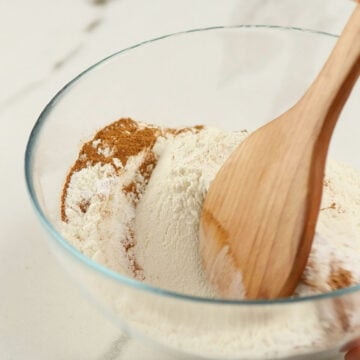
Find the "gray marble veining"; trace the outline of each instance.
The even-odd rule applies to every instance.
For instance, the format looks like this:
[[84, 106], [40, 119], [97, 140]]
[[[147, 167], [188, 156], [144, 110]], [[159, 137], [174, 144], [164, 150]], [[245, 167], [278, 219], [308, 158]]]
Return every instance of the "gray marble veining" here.
[[351, 0], [170, 0], [65, 0], [61, 1], [37, 0], [28, 1], [16, 0], [0, 0], [0, 132], [8, 134], [1, 144], [1, 154], [12, 154], [5, 157], [0, 155], [1, 168], [7, 170], [7, 176], [0, 177], [2, 202], [9, 205], [0, 207], [0, 217], [3, 223], [0, 229], [0, 281], [2, 285], [0, 313], [0, 351], [3, 359], [56, 360], [172, 360], [169, 356], [125, 336], [94, 311], [74, 290], [48, 253], [45, 242], [40, 240], [42, 235], [29, 204], [23, 183], [23, 156], [26, 139], [39, 113], [56, 91], [80, 72], [107, 55], [136, 43], [161, 35], [189, 29], [218, 25], [251, 24], [267, 24], [308, 28], [335, 33], [340, 32], [353, 7]]

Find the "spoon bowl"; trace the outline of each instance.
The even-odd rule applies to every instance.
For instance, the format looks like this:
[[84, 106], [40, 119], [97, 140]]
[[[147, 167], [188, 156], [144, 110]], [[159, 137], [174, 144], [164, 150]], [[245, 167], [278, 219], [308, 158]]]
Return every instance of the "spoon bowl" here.
[[200, 248], [204, 265], [209, 278], [222, 296], [227, 298], [272, 299], [292, 295], [304, 270], [310, 252], [320, 205], [326, 157], [332, 133], [344, 105], [360, 73], [360, 5], [358, 5], [346, 26], [333, 51], [318, 77], [298, 103], [279, 117], [257, 130], [238, 146], [222, 167], [212, 183], [204, 201], [200, 224]]

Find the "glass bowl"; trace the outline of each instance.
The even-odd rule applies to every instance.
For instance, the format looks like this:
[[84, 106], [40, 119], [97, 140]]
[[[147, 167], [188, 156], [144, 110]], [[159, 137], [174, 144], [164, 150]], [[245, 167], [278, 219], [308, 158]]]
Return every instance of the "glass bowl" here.
[[[339, 354], [340, 348], [360, 336], [360, 286], [321, 295], [297, 299], [282, 299], [275, 301], [228, 301], [194, 297], [167, 291], [135, 280], [110, 270], [83, 255], [60, 235], [60, 195], [68, 170], [76, 158], [82, 143], [90, 139], [97, 130], [121, 117], [129, 117], [150, 123], [172, 127], [200, 124], [213, 125], [227, 130], [254, 129], [274, 118], [294, 104], [312, 82], [335, 43], [336, 36], [303, 29], [261, 26], [236, 26], [201, 29], [168, 35], [133, 46], [103, 60], [83, 72], [59, 91], [42, 112], [31, 134], [27, 147], [25, 164], [27, 184], [34, 207], [47, 232], [50, 246], [64, 268], [89, 300], [109, 318], [131, 334], [171, 352], [187, 357], [211, 359], [328, 359]], [[330, 155], [335, 159], [349, 163], [360, 170], [360, 157], [357, 152], [360, 135], [360, 90], [358, 85], [346, 105], [331, 144]]]

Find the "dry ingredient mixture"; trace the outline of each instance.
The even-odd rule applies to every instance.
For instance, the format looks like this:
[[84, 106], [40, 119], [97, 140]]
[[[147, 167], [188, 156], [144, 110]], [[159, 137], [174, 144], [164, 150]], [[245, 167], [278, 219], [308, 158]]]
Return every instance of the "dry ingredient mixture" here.
[[[187, 294], [208, 297], [217, 297], [205, 278], [198, 249], [198, 234], [199, 218], [203, 201], [212, 179], [235, 147], [248, 136], [247, 131], [227, 132], [215, 128], [200, 126], [178, 129], [163, 128], [138, 122], [128, 118], [119, 120], [99, 131], [92, 140], [84, 144], [75, 163], [68, 174], [63, 190], [61, 202], [62, 230], [65, 237], [83, 253], [98, 262], [114, 270], [161, 288]], [[304, 275], [296, 290], [295, 296], [316, 294], [347, 287], [360, 282], [360, 173], [348, 166], [334, 161], [328, 161], [321, 209], [311, 253]], [[304, 332], [304, 343], [312, 340], [313, 334], [310, 330]], [[294, 342], [302, 337], [294, 331]], [[325, 331], [320, 327], [319, 333]]]
[[[247, 135], [246, 131], [229, 133], [213, 128], [200, 126], [178, 129], [162, 128], [137, 122], [129, 118], [118, 120], [98, 132], [91, 141], [84, 144], [75, 163], [68, 174], [62, 194], [61, 213], [65, 237], [85, 254], [110, 268], [162, 288], [194, 295], [212, 297], [216, 295], [205, 279], [198, 251], [198, 229], [201, 206], [211, 181], [229, 154]], [[303, 278], [296, 291], [296, 295], [314, 294], [339, 289], [360, 283], [360, 183], [360, 174], [348, 166], [329, 160], [325, 177], [323, 200], [313, 247]]]

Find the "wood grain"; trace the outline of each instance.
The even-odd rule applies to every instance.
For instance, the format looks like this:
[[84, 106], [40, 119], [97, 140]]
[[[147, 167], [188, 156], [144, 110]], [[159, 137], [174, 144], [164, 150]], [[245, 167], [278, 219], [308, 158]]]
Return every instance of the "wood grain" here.
[[342, 109], [360, 73], [360, 5], [358, 5], [345, 28], [332, 53], [316, 80], [298, 103], [284, 114], [251, 134], [233, 153], [220, 170], [210, 187], [203, 206], [200, 227], [200, 248], [207, 274], [223, 296], [229, 298], [238, 297], [241, 291], [234, 291], [234, 286], [228, 285], [237, 283], [240, 272], [247, 299], [265, 298], [269, 299], [288, 296], [292, 294], [305, 268], [311, 247], [320, 206], [326, 157], [331, 136]]

